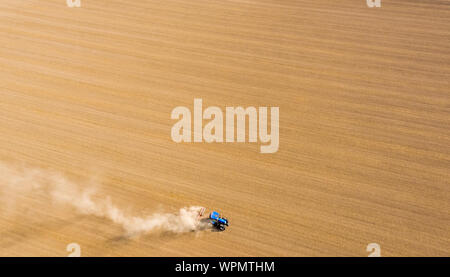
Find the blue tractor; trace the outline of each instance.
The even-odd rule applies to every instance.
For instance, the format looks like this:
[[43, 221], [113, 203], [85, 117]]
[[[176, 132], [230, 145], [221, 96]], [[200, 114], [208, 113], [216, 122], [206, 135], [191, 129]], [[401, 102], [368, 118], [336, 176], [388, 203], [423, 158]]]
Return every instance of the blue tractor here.
[[218, 212], [214, 211], [210, 214], [209, 218], [212, 225], [214, 227], [218, 230], [220, 231], [224, 231], [227, 225], [228, 226], [229, 226], [229, 222], [228, 219], [220, 217], [220, 215]]

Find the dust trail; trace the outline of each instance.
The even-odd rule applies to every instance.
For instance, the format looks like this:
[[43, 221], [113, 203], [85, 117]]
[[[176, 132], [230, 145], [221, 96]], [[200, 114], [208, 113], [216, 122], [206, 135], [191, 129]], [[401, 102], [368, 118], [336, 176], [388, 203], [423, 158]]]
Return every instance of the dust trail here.
[[60, 174], [35, 168], [21, 168], [0, 162], [0, 211], [7, 214], [21, 214], [29, 212], [34, 200], [34, 207], [39, 209], [39, 205], [50, 203], [56, 207], [70, 207], [76, 210], [78, 213], [105, 218], [122, 227], [125, 231], [127, 235], [133, 235], [151, 232], [157, 230], [178, 233], [200, 230], [206, 228], [205, 224], [198, 220], [198, 213], [201, 207], [192, 206], [180, 209], [178, 213], [174, 214], [168, 213], [156, 213], [146, 216], [141, 217], [126, 214], [124, 210], [114, 205], [109, 196], [103, 197], [97, 192], [96, 184], [88, 184], [82, 186], [72, 181]]

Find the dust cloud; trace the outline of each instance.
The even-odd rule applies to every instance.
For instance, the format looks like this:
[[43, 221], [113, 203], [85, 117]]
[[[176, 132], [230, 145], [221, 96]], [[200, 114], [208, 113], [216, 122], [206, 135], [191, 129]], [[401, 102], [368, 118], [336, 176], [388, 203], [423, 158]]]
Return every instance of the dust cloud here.
[[61, 174], [42, 169], [22, 166], [20, 167], [0, 162], [0, 213], [4, 216], [21, 216], [32, 214], [34, 210], [50, 205], [54, 208], [70, 208], [79, 214], [104, 218], [122, 227], [126, 235], [136, 235], [159, 231], [179, 233], [203, 230], [206, 226], [199, 218], [199, 211], [203, 208], [195, 206], [181, 208], [177, 213], [155, 213], [145, 216], [136, 216], [128, 214], [125, 210], [115, 205], [109, 196], [99, 193], [98, 186], [95, 182], [90, 182], [80, 185]]

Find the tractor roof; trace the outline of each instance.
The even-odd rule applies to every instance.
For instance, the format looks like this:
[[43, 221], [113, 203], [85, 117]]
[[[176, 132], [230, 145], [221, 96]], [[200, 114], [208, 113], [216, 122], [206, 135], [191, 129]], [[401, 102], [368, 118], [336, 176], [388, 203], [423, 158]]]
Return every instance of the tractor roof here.
[[220, 214], [218, 212], [214, 211], [210, 214], [210, 218], [213, 219], [217, 220], [220, 216]]

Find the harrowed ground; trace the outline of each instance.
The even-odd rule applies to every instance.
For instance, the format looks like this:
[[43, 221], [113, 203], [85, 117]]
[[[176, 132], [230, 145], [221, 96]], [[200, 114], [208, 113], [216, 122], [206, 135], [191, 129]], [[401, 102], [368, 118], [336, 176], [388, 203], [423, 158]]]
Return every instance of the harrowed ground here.
[[[64, 0], [5, 0], [0, 2], [0, 161], [5, 166], [22, 168], [14, 175], [2, 175], [0, 186], [0, 256], [67, 256], [66, 244], [79, 243], [83, 256], [365, 256], [368, 243], [379, 243], [382, 256], [413, 255], [450, 256], [450, 1], [383, 0], [381, 8], [368, 8], [365, 0], [324, 1], [286, 0], [158, 0], [152, 1], [82, 0], [82, 8], [68, 8]], [[30, 193], [4, 188], [36, 168], [46, 172], [57, 172], [75, 184], [99, 186], [100, 198], [109, 196], [113, 203], [131, 215], [148, 215], [157, 212], [176, 213], [180, 208], [196, 205], [219, 210], [231, 220], [231, 227], [223, 233], [207, 231], [177, 234], [158, 231], [130, 237], [108, 219], [76, 213], [69, 207], [55, 207], [44, 192]], [[280, 107], [280, 145], [277, 154], [261, 154], [256, 143], [226, 144], [188, 143], [176, 144], [171, 139], [171, 110], [177, 106], [192, 107], [194, 98], [203, 98], [203, 106], [276, 106]]]

